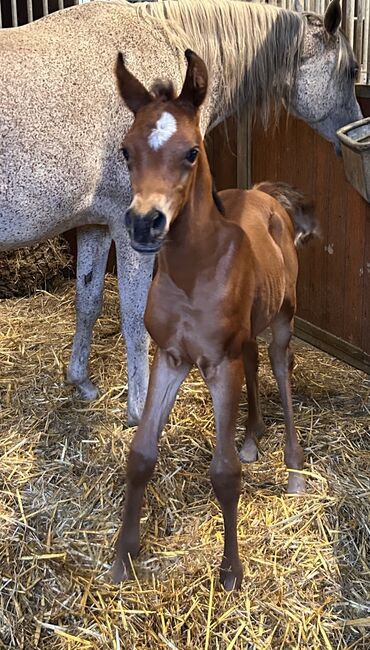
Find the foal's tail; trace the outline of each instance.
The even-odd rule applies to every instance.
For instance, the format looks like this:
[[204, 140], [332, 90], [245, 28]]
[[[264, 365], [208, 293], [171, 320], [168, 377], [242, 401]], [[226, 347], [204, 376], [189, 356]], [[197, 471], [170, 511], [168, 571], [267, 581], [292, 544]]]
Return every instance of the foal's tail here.
[[314, 214], [313, 205], [307, 201], [303, 194], [289, 185], [282, 182], [272, 182], [266, 181], [255, 185], [253, 189], [261, 191], [275, 198], [288, 213], [294, 225], [295, 231], [295, 237], [294, 242], [296, 246], [307, 243], [312, 238], [316, 236], [320, 236], [320, 228], [317, 220]]

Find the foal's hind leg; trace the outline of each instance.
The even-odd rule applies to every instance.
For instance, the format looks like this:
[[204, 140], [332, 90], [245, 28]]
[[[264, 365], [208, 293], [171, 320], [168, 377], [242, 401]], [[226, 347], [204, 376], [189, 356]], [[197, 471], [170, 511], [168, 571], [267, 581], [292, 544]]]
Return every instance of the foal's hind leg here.
[[127, 486], [123, 520], [116, 546], [116, 557], [112, 571], [112, 578], [114, 582], [119, 582], [125, 577], [131, 575], [130, 559], [135, 557], [139, 551], [140, 537], [140, 515], [145, 487], [153, 473], [157, 458], [159, 437], [165, 425], [181, 384], [190, 370], [190, 364], [180, 363], [174, 367], [170, 357], [164, 352], [157, 349], [151, 373], [148, 393], [142, 418], [131, 444], [127, 466]]
[[215, 418], [216, 430], [216, 445], [210, 468], [211, 479], [214, 490], [222, 510], [224, 523], [224, 552], [220, 570], [220, 580], [227, 591], [240, 588], [243, 575], [243, 571], [238, 552], [237, 529], [237, 511], [241, 485], [241, 464], [235, 446], [235, 438], [236, 420], [243, 378], [243, 371], [241, 359], [230, 360], [225, 358], [221, 364], [217, 367], [213, 376], [204, 375], [212, 397]]
[[[300, 470], [303, 468], [304, 458], [303, 450], [298, 441], [293, 419], [293, 412], [291, 391], [290, 376], [292, 361], [292, 354], [289, 347], [292, 331], [292, 309], [289, 309], [285, 312], [283, 308], [271, 325], [273, 339], [269, 347], [269, 355], [273, 371], [278, 384], [280, 396], [284, 412], [286, 434], [285, 457], [285, 462], [288, 469], [296, 469]], [[288, 493], [303, 493], [305, 490], [305, 480], [303, 475], [295, 472], [290, 471], [288, 482]]]
[[243, 347], [243, 358], [248, 398], [248, 418], [246, 428], [246, 435], [244, 443], [240, 452], [240, 457], [243, 462], [252, 462], [258, 459], [258, 452], [257, 441], [265, 434], [265, 426], [260, 412], [258, 386], [258, 346], [256, 340], [252, 340], [245, 343]]
[[111, 236], [108, 229], [104, 227], [95, 226], [79, 228], [77, 232], [77, 247], [78, 245], [76, 288], [76, 328], [70, 360], [67, 372], [67, 381], [76, 386], [82, 398], [87, 400], [97, 398], [98, 390], [89, 379], [88, 372], [88, 362], [90, 351], [93, 327], [101, 311], [102, 303], [104, 280], [108, 255], [111, 243]]
[[132, 426], [138, 424], [143, 410], [148, 386], [149, 372], [148, 358], [149, 336], [144, 325], [144, 315], [148, 293], [152, 278], [154, 259], [154, 255], [146, 255], [135, 252], [132, 248], [126, 230], [119, 233], [119, 238], [115, 237], [119, 291], [120, 297], [122, 330], [126, 345], [127, 355], [128, 381], [128, 424]]

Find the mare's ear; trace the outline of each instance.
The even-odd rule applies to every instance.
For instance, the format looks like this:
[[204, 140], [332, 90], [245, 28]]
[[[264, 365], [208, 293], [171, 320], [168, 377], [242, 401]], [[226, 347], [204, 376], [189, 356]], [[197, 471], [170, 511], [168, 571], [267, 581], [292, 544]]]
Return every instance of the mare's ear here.
[[332, 0], [328, 6], [325, 13], [324, 18], [324, 27], [328, 34], [333, 35], [337, 32], [339, 26], [341, 21], [342, 15], [340, 0]]
[[303, 11], [303, 6], [301, 0], [294, 0], [293, 5], [293, 10], [298, 13], [302, 13]]
[[176, 101], [183, 103], [191, 104], [196, 110], [200, 107], [206, 97], [208, 84], [208, 74], [206, 66], [202, 59], [190, 49], [186, 49], [185, 54], [188, 64], [185, 80], [180, 94]]
[[135, 76], [131, 74], [125, 65], [122, 53], [119, 51], [117, 58], [115, 71], [120, 94], [127, 106], [135, 115], [139, 109], [153, 101], [153, 97]]

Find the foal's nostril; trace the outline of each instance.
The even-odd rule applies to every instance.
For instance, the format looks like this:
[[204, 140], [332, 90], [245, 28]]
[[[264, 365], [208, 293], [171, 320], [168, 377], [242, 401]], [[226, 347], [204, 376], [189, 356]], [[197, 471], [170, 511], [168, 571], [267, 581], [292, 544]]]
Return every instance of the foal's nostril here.
[[153, 219], [151, 227], [151, 234], [154, 235], [158, 236], [162, 234], [165, 228], [166, 223], [166, 219], [165, 215], [161, 212], [160, 211], [156, 211], [156, 215]]

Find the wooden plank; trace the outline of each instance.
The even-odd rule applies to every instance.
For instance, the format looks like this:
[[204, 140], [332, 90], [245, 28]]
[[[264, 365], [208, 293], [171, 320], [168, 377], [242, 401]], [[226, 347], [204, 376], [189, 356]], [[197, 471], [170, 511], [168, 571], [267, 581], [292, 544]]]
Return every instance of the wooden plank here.
[[297, 337], [342, 360], [352, 366], [370, 374], [370, 355], [358, 348], [322, 329], [300, 318], [295, 318], [294, 332]]
[[363, 324], [362, 337], [362, 349], [368, 354], [370, 354], [370, 206], [367, 205], [364, 221], [364, 272], [363, 295], [363, 307], [362, 320]]
[[[315, 320], [316, 324], [322, 325], [323, 317], [322, 310], [323, 298], [322, 294], [326, 276], [325, 259], [323, 255], [324, 240], [320, 238], [314, 240], [298, 251], [299, 263], [299, 272], [297, 290], [297, 311], [300, 316], [309, 320]], [[312, 139], [311, 144], [305, 152], [305, 158], [297, 157], [297, 167], [302, 168], [301, 160], [312, 161], [306, 167], [310, 177], [306, 179], [306, 185], [302, 188], [306, 193], [308, 198], [312, 201], [315, 215], [320, 224], [320, 228], [324, 234], [325, 219], [327, 212], [326, 207], [327, 195], [324, 189], [327, 171], [325, 160], [318, 160], [318, 147], [320, 142], [314, 131], [309, 131]]]
[[243, 189], [250, 188], [252, 184], [251, 163], [251, 120], [246, 109], [244, 109], [238, 113], [237, 120], [237, 187]]
[[348, 208], [345, 241], [345, 267], [344, 282], [345, 290], [343, 338], [350, 343], [356, 346], [361, 346], [362, 342], [363, 318], [364, 283], [364, 253], [365, 231], [365, 221], [367, 206], [366, 201], [347, 183]]
[[219, 190], [236, 187], [237, 185], [237, 150], [236, 117], [231, 117], [226, 122], [219, 125], [213, 130], [207, 138], [207, 152], [210, 152], [210, 164], [217, 188]]
[[339, 337], [344, 337], [345, 267], [347, 206], [348, 198], [348, 185], [345, 180], [342, 161], [336, 157], [333, 147], [325, 142], [326, 156], [326, 162], [328, 166], [327, 205], [326, 240], [324, 248], [324, 253], [326, 264], [324, 318], [321, 325], [333, 334]]

